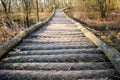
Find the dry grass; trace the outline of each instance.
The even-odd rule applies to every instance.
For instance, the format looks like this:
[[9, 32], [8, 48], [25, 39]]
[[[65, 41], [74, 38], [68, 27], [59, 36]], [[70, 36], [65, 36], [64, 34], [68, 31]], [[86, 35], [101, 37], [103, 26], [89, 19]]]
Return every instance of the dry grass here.
[[[5, 15], [2, 13], [1, 12], [0, 19], [0, 45], [1, 45], [5, 42], [9, 40], [22, 31], [26, 28], [25, 26], [26, 24], [24, 22], [24, 13], [23, 12], [20, 12], [16, 13], [10, 13], [9, 16], [10, 20], [12, 23], [12, 27], [11, 29], [8, 25], [2, 24], [5, 22], [6, 24], [5, 20], [6, 22]], [[40, 21], [42, 21], [46, 19], [50, 14], [50, 12], [51, 11], [47, 10], [43, 12], [39, 12], [39, 17]], [[30, 25], [32, 25], [36, 23], [37, 22], [36, 17], [37, 19], [36, 13], [33, 11], [30, 15]]]
[[[120, 30], [119, 32], [120, 28], [120, 11], [118, 10], [114, 10], [109, 12], [107, 17], [106, 19], [102, 19], [100, 18], [100, 14], [98, 12], [90, 11], [78, 11], [77, 8], [71, 8], [71, 10], [65, 13], [68, 13], [68, 15], [72, 16], [74, 19], [85, 24], [85, 25], [89, 26], [89, 28], [97, 30], [93, 33], [97, 34], [99, 34], [95, 32], [100, 31], [103, 35], [99, 36], [99, 38], [100, 36], [102, 40], [103, 39], [104, 41], [109, 43], [109, 42], [108, 38], [112, 41], [112, 45], [110, 42], [110, 45], [120, 47]], [[104, 34], [105, 36], [109, 37], [107, 38], [107, 39], [103, 37]]]

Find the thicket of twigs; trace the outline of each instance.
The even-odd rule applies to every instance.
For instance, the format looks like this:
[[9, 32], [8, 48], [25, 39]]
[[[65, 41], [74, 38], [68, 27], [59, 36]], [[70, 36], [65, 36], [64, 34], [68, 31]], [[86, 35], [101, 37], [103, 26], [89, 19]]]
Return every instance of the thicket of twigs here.
[[[120, 10], [119, 12], [120, 8], [120, 4], [119, 6], [120, 0], [88, 0], [90, 1], [86, 0], [73, 0], [73, 6], [70, 6], [66, 11], [67, 14], [76, 20], [82, 23], [87, 26], [88, 26], [92, 29], [94, 29], [101, 32], [106, 36], [113, 42], [112, 45], [114, 45], [120, 47]], [[101, 38], [105, 38], [105, 41], [110, 41], [104, 37], [102, 36], [104, 35], [100, 35], [103, 37]], [[97, 34], [99, 33], [94, 33]]]
[[19, 33], [25, 29], [28, 28], [32, 25], [47, 18], [51, 12], [52, 10], [52, 6], [47, 7], [46, 5], [39, 1], [42, 1], [40, 0], [0, 0], [0, 38], [1, 36], [0, 41], [0, 45], [1, 45], [5, 42], [12, 38]]

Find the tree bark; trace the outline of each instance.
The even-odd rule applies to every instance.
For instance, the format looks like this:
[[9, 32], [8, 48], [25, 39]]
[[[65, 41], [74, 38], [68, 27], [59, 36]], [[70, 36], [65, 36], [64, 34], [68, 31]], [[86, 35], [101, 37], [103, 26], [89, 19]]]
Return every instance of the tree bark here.
[[2, 0], [1, 1], [2, 5], [4, 9], [4, 11], [7, 15], [7, 4]]
[[36, 0], [36, 4], [37, 12], [37, 22], [39, 22], [39, 11], [38, 0]]
[[100, 8], [101, 18], [106, 18], [107, 14], [106, 16], [107, 10], [107, 1], [105, 0], [98, 0], [99, 6]]
[[9, 14], [11, 11], [11, 0], [9, 0], [8, 11]]

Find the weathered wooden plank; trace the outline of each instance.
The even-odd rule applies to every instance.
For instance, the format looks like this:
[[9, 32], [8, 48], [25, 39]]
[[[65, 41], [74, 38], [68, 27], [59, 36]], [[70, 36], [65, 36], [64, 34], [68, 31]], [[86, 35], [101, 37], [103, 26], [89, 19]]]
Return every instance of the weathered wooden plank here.
[[94, 54], [103, 54], [99, 49], [95, 48], [87, 48], [89, 49], [84, 48], [82, 49], [62, 49], [58, 50], [60, 49], [52, 50], [33, 50], [27, 51], [29, 50], [24, 51], [20, 51], [19, 48], [17, 52], [17, 50], [10, 52], [9, 53], [7, 56], [13, 56], [26, 55], [45, 55], [58, 54], [79, 54], [83, 53]]
[[10, 80], [8, 79], [13, 80], [31, 80], [29, 79], [34, 80], [77, 80], [78, 78], [81, 79], [85, 78], [84, 80], [91, 78], [96, 78], [96, 80], [97, 80], [102, 77], [103, 78], [110, 77], [112, 76], [108, 74], [113, 74], [114, 72], [113, 70], [109, 69], [107, 70], [88, 70], [72, 71], [57, 71], [53, 70], [49, 71], [37, 70], [38, 71], [34, 70], [35, 71], [27, 70], [0, 70], [1, 74], [0, 72], [0, 78], [1, 76], [2, 80], [8, 80], [6, 79]]
[[98, 62], [107, 61], [106, 56], [103, 54], [92, 54], [82, 53], [84, 54], [80, 53], [82, 54], [59, 54], [45, 55], [33, 55], [19, 56], [10, 57], [2, 59], [2, 61], [0, 62], [5, 63], [10, 63], [25, 62], [78, 62], [82, 61], [87, 62], [91, 61], [94, 62]]
[[45, 45], [41, 45], [37, 44], [39, 45], [25, 45], [21, 46], [23, 45], [16, 47], [17, 48], [21, 50], [40, 50], [53, 49], [51, 50], [60, 49], [68, 49], [72, 48], [73, 49], [77, 49], [90, 48], [96, 48], [96, 46], [92, 44], [87, 45], [89, 44], [79, 44], [75, 45], [77, 44], [73, 45], [68, 44], [70, 45], [64, 45], [58, 44], [60, 45], [52, 44], [54, 45], [49, 44], [51, 45], [47, 44]]
[[49, 21], [54, 14], [55, 13], [55, 9], [54, 9], [51, 15], [49, 16], [51, 17], [49, 17], [44, 21], [38, 23], [32, 26], [19, 34], [7, 42], [5, 43], [1, 46], [0, 47], [0, 57], [1, 57], [10, 50], [14, 47], [19, 43], [26, 37], [30, 34], [34, 32], [41, 27], [47, 22]]
[[18, 70], [24, 70], [22, 69], [27, 70], [68, 70], [66, 71], [73, 70], [98, 70], [99, 69], [100, 70], [111, 69], [112, 67], [111, 63], [107, 62], [85, 62], [71, 63], [63, 62], [65, 63], [56, 62], [58, 63], [45, 63], [41, 62], [43, 63], [8, 63], [0, 64], [0, 69], [4, 69], [9, 70], [13, 69]]

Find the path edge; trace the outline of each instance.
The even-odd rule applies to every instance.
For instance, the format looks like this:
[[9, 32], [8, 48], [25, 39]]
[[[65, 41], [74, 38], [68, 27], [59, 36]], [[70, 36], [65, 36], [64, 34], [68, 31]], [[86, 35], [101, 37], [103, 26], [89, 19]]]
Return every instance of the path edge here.
[[[64, 14], [68, 20], [69, 20], [75, 24], [76, 26], [77, 24], [77, 26], [83, 33], [86, 37], [90, 39], [90, 41], [92, 41], [95, 45], [99, 47], [101, 51], [105, 52], [104, 53], [114, 66], [116, 70], [120, 73], [120, 52], [116, 49], [114, 47], [110, 46], [101, 40], [94, 34], [86, 28], [84, 27], [78, 22], [72, 19], [68, 16], [65, 14], [65, 11]], [[64, 8], [63, 11], [66, 9], [68, 8]]]
[[10, 40], [6, 42], [2, 45], [0, 47], [0, 58], [8, 52], [17, 45], [25, 38], [31, 34], [32, 33], [36, 31], [44, 25], [46, 24], [44, 23], [47, 23], [52, 17], [55, 13], [55, 8], [54, 8], [51, 14], [48, 18], [41, 22], [37, 22], [39, 23], [33, 25], [29, 28], [24, 30], [24, 31], [21, 32]]

